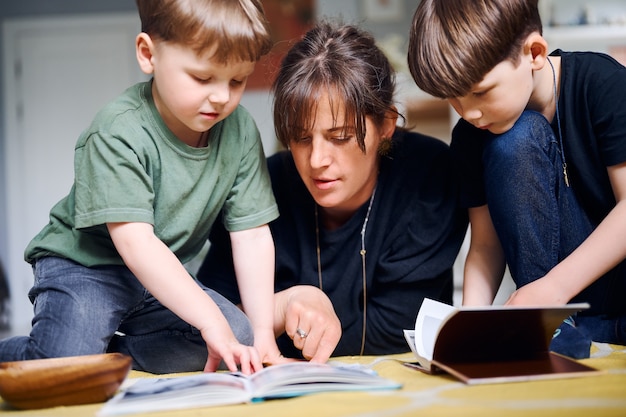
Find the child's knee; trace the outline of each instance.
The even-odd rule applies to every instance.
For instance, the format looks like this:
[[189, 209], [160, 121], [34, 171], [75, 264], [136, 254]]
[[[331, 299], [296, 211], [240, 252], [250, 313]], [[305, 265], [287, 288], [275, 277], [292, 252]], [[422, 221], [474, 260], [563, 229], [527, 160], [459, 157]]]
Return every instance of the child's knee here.
[[542, 114], [532, 111], [524, 111], [510, 130], [494, 137], [488, 144], [485, 149], [487, 158], [495, 158], [513, 163], [517, 162], [525, 164], [532, 158], [536, 156], [537, 152], [544, 153], [548, 152], [551, 145], [555, 140], [555, 136], [549, 123]]
[[233, 332], [239, 343], [250, 346], [254, 345], [254, 333], [251, 324], [245, 315], [242, 313], [240, 317], [235, 318], [232, 316], [228, 317], [231, 328]]

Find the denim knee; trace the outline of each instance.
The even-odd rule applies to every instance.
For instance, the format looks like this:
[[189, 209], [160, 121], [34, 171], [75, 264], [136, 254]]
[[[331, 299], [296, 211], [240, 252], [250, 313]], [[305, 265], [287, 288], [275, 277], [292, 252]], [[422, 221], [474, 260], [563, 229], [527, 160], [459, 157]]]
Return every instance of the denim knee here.
[[247, 316], [234, 304], [220, 294], [213, 290], [205, 287], [203, 287], [204, 289], [218, 306], [228, 322], [237, 340], [242, 344], [252, 346], [254, 343], [253, 329]]
[[541, 114], [530, 111], [524, 112], [516, 124], [506, 133], [496, 136], [487, 143], [483, 156], [485, 185], [488, 206], [494, 226], [502, 244], [510, 271], [518, 287], [542, 276], [554, 265], [558, 258], [560, 237], [558, 201], [556, 197], [558, 185], [557, 170], [556, 164], [559, 158], [555, 137], [548, 122]]
[[[199, 371], [203, 369], [208, 356], [206, 343], [197, 329], [182, 320], [153, 297], [149, 296], [140, 307], [124, 320], [120, 326], [121, 335], [116, 336], [109, 347], [109, 351], [121, 352], [132, 357], [134, 369], [160, 374], [165, 373]], [[247, 317], [238, 307], [216, 292], [208, 288], [202, 287], [220, 309], [235, 336], [240, 343], [252, 346], [254, 339], [252, 327]]]
[[20, 360], [104, 353], [124, 313], [140, 300], [142, 295], [142, 287], [125, 267], [97, 268], [89, 268], [65, 259], [52, 257], [38, 259], [34, 267], [35, 284], [28, 294], [34, 304], [33, 326], [29, 336], [11, 339], [0, 343], [0, 360]]

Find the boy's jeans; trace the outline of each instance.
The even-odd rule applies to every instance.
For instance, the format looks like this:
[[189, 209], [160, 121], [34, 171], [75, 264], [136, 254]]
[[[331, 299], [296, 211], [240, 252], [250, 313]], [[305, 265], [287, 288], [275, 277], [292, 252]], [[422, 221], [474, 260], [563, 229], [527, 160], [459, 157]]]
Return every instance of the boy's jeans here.
[[[181, 372], [203, 370], [207, 359], [207, 347], [198, 330], [189, 325], [172, 313], [151, 296], [129, 270], [124, 266], [112, 266], [88, 268], [62, 258], [48, 257], [37, 260], [34, 267], [35, 283], [29, 294], [34, 306], [33, 326], [30, 336], [11, 337], [0, 342], [0, 361], [7, 361], [104, 353], [108, 351], [118, 351], [132, 356], [134, 369], [157, 373]], [[203, 287], [220, 308], [240, 342], [249, 345], [253, 343], [252, 329], [248, 320], [241, 310], [213, 290]]]
[[[486, 146], [483, 155], [485, 185], [488, 205], [494, 226], [502, 244], [511, 275], [518, 288], [543, 276], [568, 255], [586, 239], [594, 228], [578, 202], [573, 188], [565, 185], [560, 145], [550, 125], [542, 115], [536, 112], [526, 111], [508, 132], [494, 137]], [[626, 343], [626, 269], [623, 264], [597, 281], [571, 301], [589, 302], [592, 308], [565, 322], [556, 333], [551, 346], [552, 350], [577, 358], [588, 357], [591, 340], [622, 344]]]

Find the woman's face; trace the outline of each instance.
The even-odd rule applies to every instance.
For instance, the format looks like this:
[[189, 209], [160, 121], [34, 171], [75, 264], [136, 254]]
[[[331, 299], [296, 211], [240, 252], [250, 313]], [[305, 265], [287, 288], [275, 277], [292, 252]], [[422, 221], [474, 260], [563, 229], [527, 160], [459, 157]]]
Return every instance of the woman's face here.
[[[335, 115], [327, 93], [322, 95], [312, 111], [316, 111], [312, 126], [298, 137], [291, 138], [290, 147], [298, 172], [315, 201], [328, 214], [334, 213], [346, 215], [354, 212], [369, 199], [376, 185], [379, 160], [377, 149], [383, 135], [390, 137], [395, 126], [394, 120], [390, 132], [386, 132], [381, 128], [377, 127], [369, 117], [366, 120], [365, 154], [359, 147], [355, 133], [354, 122], [344, 120], [344, 109], [335, 102]], [[385, 127], [391, 123], [384, 122]]]

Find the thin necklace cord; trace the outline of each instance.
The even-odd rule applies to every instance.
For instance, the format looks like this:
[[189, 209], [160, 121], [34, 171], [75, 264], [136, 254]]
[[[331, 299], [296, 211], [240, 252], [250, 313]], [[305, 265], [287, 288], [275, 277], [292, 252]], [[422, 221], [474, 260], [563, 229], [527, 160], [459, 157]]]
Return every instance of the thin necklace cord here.
[[568, 187], [570, 186], [567, 169], [567, 164], [565, 160], [565, 156], [563, 144], [563, 139], [560, 120], [558, 98], [557, 91], [557, 87], [556, 74], [554, 66], [551, 60], [547, 58], [551, 68], [553, 77], [554, 98], [555, 102], [555, 110], [557, 123], [558, 135], [558, 139], [559, 143], [562, 162], [564, 179], [566, 186]]
[[[361, 357], [364, 353], [366, 336], [367, 314], [367, 291], [366, 256], [365, 235], [370, 214], [373, 204], [376, 192], [376, 187], [375, 187], [369, 200], [369, 203], [364, 221], [360, 232], [361, 238], [361, 248], [359, 252], [361, 257], [362, 269], [363, 302], [363, 312], [362, 335], [360, 353]], [[318, 274], [319, 288], [323, 291], [323, 283], [321, 263], [321, 253], [318, 208], [317, 204], [315, 204], [315, 221], [316, 243], [317, 266]]]

